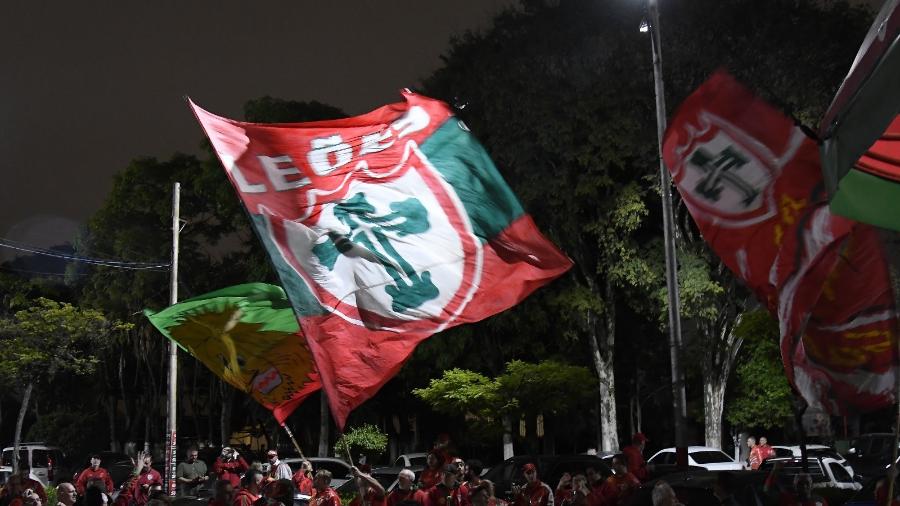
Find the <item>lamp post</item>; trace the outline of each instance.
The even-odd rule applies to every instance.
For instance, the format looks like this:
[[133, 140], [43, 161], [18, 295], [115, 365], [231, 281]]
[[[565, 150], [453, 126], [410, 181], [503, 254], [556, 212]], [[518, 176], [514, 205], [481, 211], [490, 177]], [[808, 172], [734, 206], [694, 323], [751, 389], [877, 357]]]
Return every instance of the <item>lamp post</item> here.
[[680, 352], [682, 347], [679, 290], [677, 272], [677, 260], [674, 235], [675, 231], [672, 202], [672, 186], [669, 173], [663, 161], [663, 138], [666, 128], [666, 110], [662, 72], [658, 4], [658, 0], [648, 0], [648, 9], [649, 21], [642, 21], [640, 28], [640, 32], [649, 32], [651, 40], [653, 69], [655, 89], [659, 162], [660, 189], [662, 200], [666, 278], [668, 305], [669, 340], [675, 431], [675, 443], [678, 466], [687, 467], [687, 450], [685, 438], [686, 402], [685, 394], [684, 375], [680, 367]]

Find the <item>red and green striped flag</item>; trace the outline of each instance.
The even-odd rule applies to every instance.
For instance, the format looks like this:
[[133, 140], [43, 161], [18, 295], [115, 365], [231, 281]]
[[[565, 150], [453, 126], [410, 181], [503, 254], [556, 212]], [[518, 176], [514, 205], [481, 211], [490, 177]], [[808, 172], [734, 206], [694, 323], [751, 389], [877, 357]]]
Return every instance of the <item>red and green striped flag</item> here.
[[271, 258], [307, 338], [338, 426], [343, 426], [350, 411], [370, 397], [396, 373], [420, 341], [451, 326], [479, 320], [505, 310], [569, 269], [572, 262], [539, 232], [480, 145], [445, 103], [406, 91], [403, 102], [385, 106], [367, 114], [342, 120], [287, 124], [252, 124], [221, 118], [191, 104], [249, 214]]

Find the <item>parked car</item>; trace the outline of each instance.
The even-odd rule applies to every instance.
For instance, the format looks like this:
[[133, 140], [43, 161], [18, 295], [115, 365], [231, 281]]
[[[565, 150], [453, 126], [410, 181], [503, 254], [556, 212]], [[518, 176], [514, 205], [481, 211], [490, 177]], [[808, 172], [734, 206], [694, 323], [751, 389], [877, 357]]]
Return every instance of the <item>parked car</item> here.
[[[846, 458], [831, 447], [823, 445], [811, 444], [806, 446], [807, 457], [815, 457], [830, 458], [840, 463], [847, 471], [852, 476], [856, 476], [853, 468]], [[775, 452], [775, 457], [785, 457], [802, 458], [800, 445], [790, 446], [779, 446], [772, 446]]]
[[851, 441], [846, 457], [857, 474], [866, 478], [877, 476], [883, 473], [886, 466], [890, 464], [893, 454], [894, 435], [890, 433], [872, 433], [861, 435]]
[[407, 454], [401, 454], [394, 462], [393, 467], [404, 468], [408, 468], [414, 471], [423, 470], [427, 464], [427, 453], [409, 453]]
[[534, 463], [537, 468], [539, 479], [554, 489], [563, 474], [568, 471], [571, 475], [584, 474], [586, 469], [591, 467], [604, 477], [612, 475], [612, 470], [597, 455], [579, 455], [555, 455], [551, 456], [543, 455], [535, 456], [523, 455], [513, 457], [491, 468], [483, 477], [493, 482], [495, 486], [495, 496], [502, 499], [510, 497], [513, 484], [523, 485], [525, 480], [522, 470], [522, 466], [527, 463]]
[[[861, 483], [855, 480], [837, 460], [827, 457], [807, 457], [808, 472], [813, 482], [813, 489], [829, 488], [852, 491], [859, 491], [862, 487]], [[802, 460], [798, 458], [781, 458], [775, 457], [765, 460], [760, 467], [760, 471], [770, 471], [778, 463], [782, 463], [784, 467], [779, 473], [783, 480], [792, 480], [794, 476], [802, 472]]]
[[[49, 446], [42, 442], [28, 442], [20, 444], [19, 453], [19, 461], [29, 463], [31, 467], [31, 478], [39, 482], [45, 487], [56, 484], [58, 478], [66, 479], [69, 475], [65, 471], [66, 462], [64, 453], [57, 447]], [[0, 472], [12, 473], [13, 447], [3, 448], [0, 460]]]
[[[739, 462], [735, 462], [730, 456], [719, 449], [711, 447], [699, 446], [688, 446], [688, 462], [689, 466], [700, 467], [712, 471], [738, 471], [743, 469], [743, 465]], [[675, 448], [666, 448], [655, 453], [648, 461], [649, 464], [662, 467], [676, 465], [676, 457]]]

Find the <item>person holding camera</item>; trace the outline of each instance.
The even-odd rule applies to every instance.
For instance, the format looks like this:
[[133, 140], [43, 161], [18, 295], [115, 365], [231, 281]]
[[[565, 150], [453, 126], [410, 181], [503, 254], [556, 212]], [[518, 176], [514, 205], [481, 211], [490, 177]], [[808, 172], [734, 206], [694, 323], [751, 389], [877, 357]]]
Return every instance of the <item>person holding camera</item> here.
[[225, 446], [222, 450], [221, 454], [216, 460], [213, 465], [213, 471], [219, 480], [224, 480], [229, 481], [235, 490], [241, 485], [241, 475], [247, 471], [250, 467], [234, 448]]
[[186, 451], [186, 460], [178, 464], [176, 471], [176, 476], [180, 495], [187, 496], [198, 496], [201, 485], [208, 480], [206, 463], [198, 458], [198, 448], [192, 447]]
[[526, 463], [522, 469], [526, 482], [525, 486], [513, 486], [513, 506], [554, 506], [554, 496], [550, 487], [539, 479], [535, 464], [531, 463]]

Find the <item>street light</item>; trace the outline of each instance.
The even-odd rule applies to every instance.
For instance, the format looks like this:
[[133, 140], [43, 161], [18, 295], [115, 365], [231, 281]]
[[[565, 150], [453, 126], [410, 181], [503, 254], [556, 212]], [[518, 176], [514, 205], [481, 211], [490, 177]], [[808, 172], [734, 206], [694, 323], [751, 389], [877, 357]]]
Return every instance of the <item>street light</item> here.
[[675, 232], [672, 203], [672, 186], [669, 173], [665, 166], [663, 158], [663, 138], [666, 128], [666, 111], [661, 56], [658, 5], [658, 0], [648, 0], [648, 9], [649, 21], [643, 20], [639, 28], [642, 33], [650, 32], [655, 89], [660, 179], [660, 190], [662, 198], [666, 276], [668, 299], [669, 344], [670, 350], [676, 454], [679, 467], [687, 467], [687, 450], [685, 438], [686, 403], [684, 377], [680, 367], [680, 351], [682, 346], [680, 312], [680, 305], [674, 232]]

